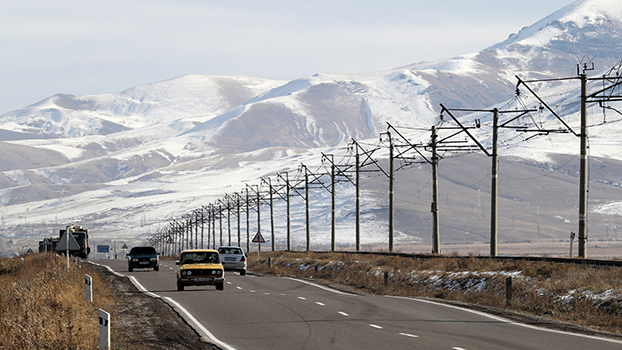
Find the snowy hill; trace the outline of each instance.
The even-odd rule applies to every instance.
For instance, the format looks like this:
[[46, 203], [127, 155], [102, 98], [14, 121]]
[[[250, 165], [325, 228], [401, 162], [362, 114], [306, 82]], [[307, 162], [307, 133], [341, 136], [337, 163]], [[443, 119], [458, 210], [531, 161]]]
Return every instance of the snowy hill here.
[[[287, 82], [248, 77], [189, 75], [128, 89], [119, 93], [93, 96], [58, 94], [27, 107], [0, 115], [0, 200], [3, 214], [0, 241], [32, 242], [74, 221], [91, 228], [94, 239], [116, 238], [133, 241], [171, 220], [210, 202], [283, 171], [295, 172], [300, 163], [320, 166], [320, 152], [343, 155], [347, 144], [352, 138], [375, 143], [388, 124], [424, 129], [438, 123], [439, 103], [452, 108], [487, 108], [515, 103], [516, 74], [525, 79], [575, 76], [578, 61], [591, 59], [600, 74], [621, 60], [622, 3], [610, 0], [579, 0], [513, 35], [505, 41], [478, 52], [435, 62], [423, 62], [381, 72], [354, 74], [317, 74]], [[537, 173], [544, 166], [562, 171], [560, 162], [579, 151], [576, 139], [553, 135], [521, 143], [507, 143], [503, 154], [514, 157]], [[429, 199], [422, 199], [413, 204], [415, 192], [401, 202], [396, 225], [404, 242], [429, 242]], [[376, 177], [368, 183], [364, 217], [368, 244], [383, 243], [386, 180]], [[576, 117], [577, 94], [561, 81], [533, 86], [571, 119]], [[617, 124], [593, 131], [592, 156], [622, 160], [615, 138]], [[458, 242], [485, 240], [488, 222], [483, 220], [467, 230], [455, 230], [461, 223], [445, 221], [443, 240]], [[324, 242], [327, 230], [327, 193], [314, 193], [317, 242]], [[340, 231], [351, 231], [352, 188], [340, 190]], [[473, 210], [471, 199], [487, 188], [476, 186], [454, 198], [457, 212]], [[472, 183], [476, 180], [456, 177], [467, 167], [481, 161], [468, 160], [443, 174], [450, 185]], [[556, 238], [573, 225], [554, 227], [559, 213], [549, 212], [550, 238]], [[602, 178], [614, 185], [622, 182], [610, 169]], [[425, 165], [416, 169], [426, 180], [418, 184], [421, 192], [429, 179]], [[573, 221], [574, 192], [568, 198], [567, 216]], [[602, 118], [597, 105], [590, 108], [594, 119]], [[573, 173], [568, 170], [561, 182], [572, 182]], [[533, 216], [526, 215], [519, 220], [533, 223]], [[284, 218], [275, 218], [282, 233]], [[535, 206], [552, 207], [544, 199]], [[296, 235], [303, 235], [304, 227], [298, 225]], [[534, 230], [519, 233], [532, 238]], [[535, 166], [531, 161], [545, 162], [549, 165]], [[530, 211], [533, 203], [517, 210]], [[611, 197], [600, 204], [612, 205]], [[297, 202], [298, 218], [302, 209]], [[550, 186], [562, 186], [552, 180]]]

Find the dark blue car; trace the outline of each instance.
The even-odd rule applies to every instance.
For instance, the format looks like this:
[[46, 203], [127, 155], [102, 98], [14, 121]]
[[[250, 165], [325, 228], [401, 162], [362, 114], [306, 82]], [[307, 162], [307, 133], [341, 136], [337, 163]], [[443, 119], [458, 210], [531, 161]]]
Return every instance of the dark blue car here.
[[133, 247], [130, 251], [127, 257], [128, 261], [128, 271], [132, 272], [134, 268], [152, 268], [156, 271], [159, 271], [159, 258], [157, 252], [154, 247], [144, 246], [146, 247]]

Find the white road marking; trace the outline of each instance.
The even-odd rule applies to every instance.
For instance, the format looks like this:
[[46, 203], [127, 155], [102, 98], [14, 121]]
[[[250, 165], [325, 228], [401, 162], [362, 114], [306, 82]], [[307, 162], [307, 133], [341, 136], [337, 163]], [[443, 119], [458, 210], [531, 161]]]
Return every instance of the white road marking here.
[[347, 293], [343, 292], [327, 287], [322, 286], [314, 283], [298, 279], [288, 277], [284, 277], [284, 278], [296, 281], [310, 285], [328, 291], [338, 294], [354, 296], [356, 296], [355, 294]]
[[227, 281], [226, 283], [230, 285], [233, 283]]
[[384, 328], [378, 325], [373, 324], [369, 324], [369, 326], [377, 329], [382, 329]]
[[251, 293], [255, 293], [257, 291], [254, 290], [250, 290]]
[[456, 309], [475, 314], [506, 323], [527, 328], [532, 329], [548, 332], [575, 336], [585, 338], [605, 341], [606, 342], [617, 343], [622, 344], [622, 341], [617, 339], [607, 338], [563, 331], [552, 329], [544, 328], [527, 324], [515, 322], [504, 318], [488, 314], [478, 311], [464, 308], [457, 306], [435, 302], [434, 301], [415, 298], [411, 297], [391, 296], [386, 296], [384, 297], [392, 298], [410, 300], [417, 302], [427, 303], [445, 307], [450, 308]]
[[325, 304], [320, 302], [316, 302], [316, 304], [321, 306], [325, 306]]
[[129, 276], [129, 278], [132, 282], [139, 290], [140, 291], [146, 294], [156, 298], [160, 298], [162, 297], [154, 293], [150, 292], [143, 287], [142, 284], [140, 284], [134, 276]]
[[208, 338], [218, 345], [228, 350], [236, 350], [236, 349], [214, 337], [214, 335], [206, 329], [203, 325], [178, 303], [169, 297], [165, 297], [164, 299], [173, 304], [183, 312], [200, 330], [206, 334]]
[[240, 290], [243, 288], [238, 286], [236, 288]]
[[464, 348], [456, 347], [452, 347], [453, 350], [466, 350]]
[[411, 334], [407, 333], [399, 333], [399, 335], [410, 337], [416, 338], [419, 336]]
[[305, 300], [307, 299], [304, 297], [298, 297], [298, 299]]
[[344, 312], [340, 311], [338, 313], [343, 316], [347, 316], [346, 317], [350, 315]]
[[[145, 289], [143, 285], [138, 282], [134, 276], [129, 276], [130, 281], [142, 292], [152, 297], [154, 297], [174, 305], [179, 308], [182, 313], [195, 324], [197, 328], [201, 331], [212, 341], [221, 347], [227, 350], [238, 350], [214, 337], [212, 333], [207, 330], [203, 325], [178, 303], [169, 297], [162, 297]], [[92, 263], [93, 265], [103, 266], [111, 272], [116, 275], [123, 277], [128, 277], [124, 275], [119, 273], [118, 273], [108, 266]]]

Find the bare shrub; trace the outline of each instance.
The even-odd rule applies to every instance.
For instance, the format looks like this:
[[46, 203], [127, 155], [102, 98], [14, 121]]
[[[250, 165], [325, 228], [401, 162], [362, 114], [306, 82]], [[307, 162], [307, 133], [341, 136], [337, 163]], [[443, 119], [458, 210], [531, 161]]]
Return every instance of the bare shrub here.
[[[99, 341], [98, 309], [107, 309], [113, 302], [110, 298], [108, 289], [97, 273], [90, 273], [89, 267], [78, 267], [72, 262], [67, 272], [66, 259], [51, 253], [35, 254], [9, 259], [0, 258], [0, 349], [96, 349]], [[94, 303], [87, 303], [85, 293], [85, 272], [92, 276], [93, 282]]]

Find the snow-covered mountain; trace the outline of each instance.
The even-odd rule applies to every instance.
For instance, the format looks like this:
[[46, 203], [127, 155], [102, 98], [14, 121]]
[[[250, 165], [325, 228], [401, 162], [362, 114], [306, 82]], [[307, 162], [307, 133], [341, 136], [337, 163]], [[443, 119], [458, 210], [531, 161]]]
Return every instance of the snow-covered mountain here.
[[[220, 197], [283, 171], [295, 171], [300, 163], [320, 166], [320, 152], [343, 155], [350, 139], [376, 141], [388, 124], [422, 129], [438, 123], [439, 103], [452, 108], [487, 108], [505, 105], [515, 97], [516, 75], [524, 79], [575, 76], [578, 62], [593, 62], [599, 75], [622, 59], [622, 2], [611, 0], [582, 0], [569, 5], [501, 42], [481, 51], [439, 61], [412, 64], [382, 72], [354, 74], [317, 74], [288, 82], [248, 77], [189, 75], [128, 89], [119, 93], [91, 96], [58, 94], [27, 107], [0, 115], [0, 198], [2, 214], [1, 241], [25, 239], [31, 245], [43, 235], [75, 221], [89, 227], [95, 240], [114, 238], [131, 240]], [[536, 172], [545, 167], [556, 168], [555, 163], [579, 151], [575, 139], [552, 136], [518, 144], [507, 143], [504, 155], [522, 157], [521, 162], [546, 161], [548, 165], [531, 164]], [[429, 242], [429, 200], [424, 199], [422, 208], [412, 203], [412, 195], [401, 204], [396, 223], [404, 242]], [[383, 242], [383, 188], [383, 179], [370, 180], [364, 214], [368, 244]], [[571, 117], [576, 113], [576, 95], [564, 81], [535, 84], [534, 88]], [[617, 123], [595, 130], [591, 155], [622, 161], [615, 138]], [[446, 240], [458, 242], [485, 240], [486, 226], [486, 219], [469, 229], [457, 230], [461, 223], [453, 219], [440, 223]], [[314, 194], [317, 243], [325, 241], [330, 221], [326, 219], [326, 193]], [[340, 231], [351, 230], [352, 189], [345, 187], [340, 193]], [[468, 184], [477, 180], [456, 178], [464, 169], [444, 174], [449, 184]], [[551, 238], [572, 226], [554, 227], [557, 214], [550, 212]], [[466, 200], [488, 190], [484, 184], [459, 196]], [[605, 176], [612, 185], [622, 183], [612, 172]], [[590, 113], [599, 119], [602, 113], [593, 105]], [[575, 191], [570, 197], [568, 211], [572, 212]], [[282, 230], [284, 218], [276, 218], [277, 228]], [[304, 226], [298, 225], [296, 234], [304, 234]], [[558, 180], [566, 183], [575, 175], [568, 169], [569, 179]], [[473, 206], [463, 203], [457, 211]], [[426, 188], [427, 174], [419, 189]], [[615, 206], [612, 198], [604, 204]], [[427, 172], [424, 165], [415, 171]], [[469, 160], [463, 166], [480, 162]], [[521, 221], [534, 221], [528, 215]], [[597, 147], [600, 141], [608, 147]], [[543, 201], [540, 206], [552, 206]]]

